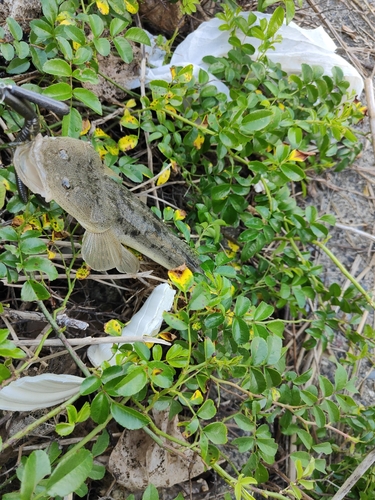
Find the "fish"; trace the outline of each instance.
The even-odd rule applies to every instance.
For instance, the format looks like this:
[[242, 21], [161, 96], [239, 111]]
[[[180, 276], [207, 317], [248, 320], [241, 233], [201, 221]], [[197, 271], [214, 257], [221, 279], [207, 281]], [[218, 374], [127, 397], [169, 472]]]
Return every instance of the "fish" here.
[[200, 271], [198, 258], [187, 244], [178, 238], [138, 197], [130, 192], [126, 187], [115, 180], [116, 174], [105, 165], [90, 143], [69, 137], [44, 137], [39, 133], [33, 141], [19, 145], [14, 152], [13, 163], [18, 176], [30, 191], [41, 196], [48, 202], [52, 200], [78, 221], [85, 231], [82, 241], [81, 251], [83, 259], [90, 268], [97, 271], [105, 271], [115, 268], [122, 273], [137, 273], [140, 266], [138, 258], [123, 245], [139, 252], [167, 269], [173, 269], [184, 264], [193, 271]]

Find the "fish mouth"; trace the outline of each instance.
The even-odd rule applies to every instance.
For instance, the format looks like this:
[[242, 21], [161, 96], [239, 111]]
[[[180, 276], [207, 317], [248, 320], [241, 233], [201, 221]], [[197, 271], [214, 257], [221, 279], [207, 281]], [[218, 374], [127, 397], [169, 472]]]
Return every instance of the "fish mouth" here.
[[48, 202], [52, 200], [51, 193], [46, 180], [46, 173], [43, 167], [43, 158], [41, 153], [41, 149], [43, 138], [41, 134], [39, 134], [34, 141], [20, 145], [16, 149], [14, 154], [13, 163], [18, 176], [25, 185], [34, 193], [41, 195]]

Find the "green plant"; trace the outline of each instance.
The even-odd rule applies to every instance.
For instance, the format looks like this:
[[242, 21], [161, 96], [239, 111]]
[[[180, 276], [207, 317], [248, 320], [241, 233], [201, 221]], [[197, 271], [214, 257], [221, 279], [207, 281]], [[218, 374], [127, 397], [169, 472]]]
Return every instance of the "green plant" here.
[[[352, 162], [361, 149], [353, 125], [363, 118], [359, 105], [346, 97], [348, 85], [338, 67], [329, 78], [320, 68], [303, 65], [300, 75], [287, 75], [266, 56], [279, 39], [277, 33], [284, 20], [284, 10], [278, 6], [268, 23], [265, 19], [256, 27], [254, 15], [240, 17], [240, 11], [224, 5], [220, 16], [232, 47], [225, 58], [206, 57], [210, 72], [229, 86], [229, 96], [218, 92], [203, 69], [195, 79], [191, 66], [173, 69], [173, 82], [151, 81], [149, 92], [126, 101], [122, 118], [118, 118], [104, 131], [98, 130], [91, 140], [108, 165], [134, 184], [153, 176], [152, 170], [123, 153], [137, 146], [147, 132], [148, 142], [157, 149], [159, 172], [177, 166], [191, 192], [187, 222], [178, 210], [154, 208], [155, 212], [173, 225], [195, 247], [201, 258], [202, 273], [168, 274], [178, 292], [172, 312], [164, 314], [168, 333], [178, 334], [170, 349], [137, 343], [120, 347], [121, 365], [91, 369], [78, 394], [3, 444], [6, 450], [35, 426], [59, 414], [67, 414], [67, 421], [54, 427], [59, 436], [67, 436], [90, 416], [93, 426], [80, 442], [62, 452], [54, 445], [23, 457], [17, 471], [18, 491], [4, 494], [4, 500], [55, 498], [73, 492], [84, 497], [89, 480], [101, 480], [105, 471], [92, 460], [108, 448], [107, 425], [111, 420], [130, 431], [142, 428], [159, 444], [163, 437], [180, 446], [179, 450], [192, 449], [230, 486], [236, 499], [251, 499], [256, 494], [279, 499], [319, 498], [333, 495], [374, 442], [374, 407], [364, 408], [355, 398], [357, 381], [347, 373], [373, 348], [375, 333], [368, 326], [361, 335], [355, 330], [364, 309], [375, 303], [325, 246], [335, 221], [331, 214], [319, 215], [316, 206], [300, 207], [291, 193], [290, 182], [299, 183], [303, 190], [312, 171], [333, 167], [340, 170]], [[9, 75], [22, 74], [33, 65], [39, 72], [40, 91], [53, 98], [72, 101], [71, 113], [56, 125], [46, 116], [42, 124], [52, 132], [58, 126], [65, 136], [80, 137], [83, 117], [75, 105], [80, 103], [90, 115], [113, 112], [113, 107], [103, 106], [92, 91], [79, 87], [82, 82], [97, 83], [100, 72], [96, 56], [115, 52], [127, 63], [134, 57], [130, 42], [150, 43], [143, 30], [130, 26], [135, 3], [114, 1], [90, 3], [42, 1], [44, 18], [32, 21], [29, 44], [22, 42], [22, 30], [13, 19], [7, 22], [14, 41], [0, 44]], [[74, 259], [63, 259], [65, 294], [54, 308], [54, 316], [70, 302], [79, 277], [87, 276], [81, 268], [74, 277], [76, 231], [55, 204], [46, 209], [33, 196], [26, 206], [19, 201], [11, 168], [1, 174], [2, 198], [10, 219], [17, 213], [17, 224], [0, 228], [5, 251], [0, 255], [0, 275], [10, 283], [26, 277], [21, 294], [22, 301], [48, 300], [58, 272], [46, 253], [57, 242], [56, 233], [69, 233]], [[336, 330], [345, 333], [351, 347], [344, 360], [332, 360], [335, 367], [332, 380], [323, 375], [316, 377], [312, 368], [294, 370], [289, 361], [290, 352], [285, 341], [286, 331], [298, 325], [308, 334], [302, 347], [307, 350], [330, 343]], [[353, 283], [345, 291], [336, 283], [326, 288], [310, 253], [318, 245]], [[185, 440], [170, 436], [156, 426], [151, 412], [169, 409], [170, 419], [178, 415]], [[291, 439], [298, 449], [291, 453], [291, 466], [296, 470], [295, 479], [290, 480], [274, 466], [282, 453], [281, 440]], [[19, 351], [5, 352], [0, 352], [6, 359], [0, 374], [4, 382], [27, 368], [35, 359], [25, 359], [21, 370], [12, 367], [12, 358]], [[245, 459], [241, 471], [230, 461], [230, 471], [220, 465], [229, 442]], [[235, 399], [235, 408], [228, 416], [221, 413], [220, 402], [229, 392]], [[2, 117], [13, 133], [19, 128], [20, 120], [3, 108]], [[253, 61], [254, 46], [240, 42], [243, 34], [260, 39], [259, 56]], [[371, 491], [371, 472], [364, 476], [356, 488]], [[273, 474], [280, 474], [283, 486], [268, 487]], [[157, 491], [150, 485], [143, 498], [158, 498]], [[73, 405], [80, 395], [86, 399], [83, 408]], [[292, 2], [285, 2], [289, 20], [292, 15]], [[233, 439], [227, 430], [230, 426], [239, 434]], [[132, 130], [132, 134], [124, 136], [119, 126]], [[358, 498], [355, 488], [348, 498]]]

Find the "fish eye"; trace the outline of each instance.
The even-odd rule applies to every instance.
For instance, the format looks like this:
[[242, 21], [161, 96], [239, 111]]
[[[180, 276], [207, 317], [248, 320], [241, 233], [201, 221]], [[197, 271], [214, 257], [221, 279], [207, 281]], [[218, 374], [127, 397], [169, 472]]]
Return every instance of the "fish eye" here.
[[61, 184], [64, 189], [69, 190], [71, 187], [70, 183], [68, 178], [64, 177], [65, 178], [62, 178]]

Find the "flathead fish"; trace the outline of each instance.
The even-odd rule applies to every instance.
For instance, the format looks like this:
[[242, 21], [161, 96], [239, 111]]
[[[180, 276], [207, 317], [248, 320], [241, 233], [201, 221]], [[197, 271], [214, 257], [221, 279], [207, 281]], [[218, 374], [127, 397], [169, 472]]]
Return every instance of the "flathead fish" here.
[[126, 249], [125, 245], [143, 254], [168, 269], [175, 268], [185, 263], [192, 270], [199, 270], [198, 260], [189, 247], [169, 230], [167, 226], [150, 211], [147, 206], [126, 188], [114, 180], [115, 175], [101, 160], [99, 156], [89, 143], [68, 137], [43, 137], [39, 134], [34, 141], [17, 146], [14, 156], [14, 164], [17, 174], [25, 185], [34, 193], [41, 195], [48, 202], [53, 200], [72, 216], [86, 229], [82, 243], [82, 257], [91, 268], [98, 271], [103, 271], [116, 268], [121, 272], [134, 273], [139, 270], [139, 261], [133, 253]]

